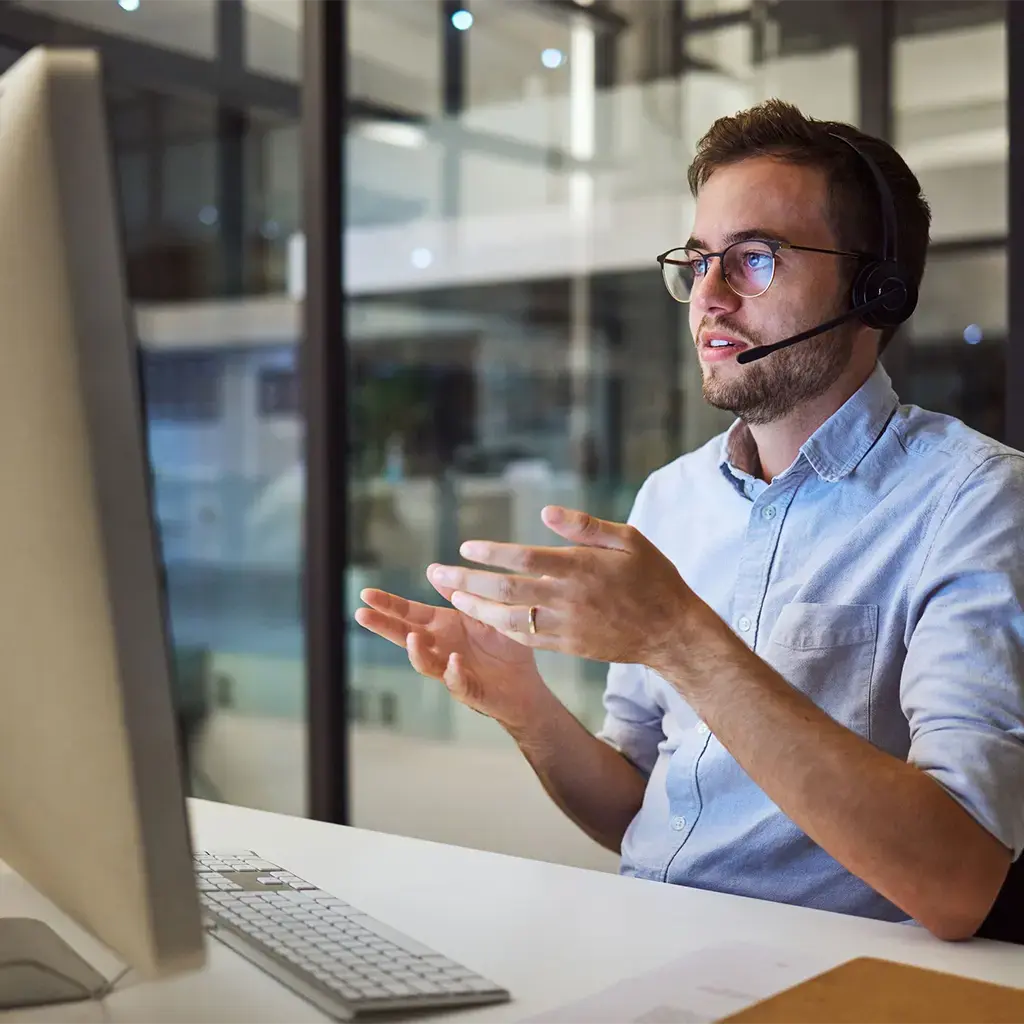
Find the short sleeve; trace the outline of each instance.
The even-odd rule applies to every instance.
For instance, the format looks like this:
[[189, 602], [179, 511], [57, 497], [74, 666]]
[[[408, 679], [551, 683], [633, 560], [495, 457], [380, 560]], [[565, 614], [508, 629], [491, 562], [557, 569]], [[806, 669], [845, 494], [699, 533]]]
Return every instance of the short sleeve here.
[[909, 762], [931, 775], [968, 813], [1018, 857], [1024, 849], [1024, 543], [1024, 459], [1016, 454], [996, 455], [975, 468], [956, 493], [935, 535], [911, 599], [906, 656], [901, 683], [901, 702], [910, 726]]
[[[633, 664], [610, 664], [603, 699], [605, 718], [597, 736], [620, 752], [648, 776], [651, 772], [658, 758], [658, 746], [664, 737], [662, 725], [662, 710], [648, 695], [646, 666]], [[646, 485], [638, 493], [627, 521], [644, 533], [643, 513]]]

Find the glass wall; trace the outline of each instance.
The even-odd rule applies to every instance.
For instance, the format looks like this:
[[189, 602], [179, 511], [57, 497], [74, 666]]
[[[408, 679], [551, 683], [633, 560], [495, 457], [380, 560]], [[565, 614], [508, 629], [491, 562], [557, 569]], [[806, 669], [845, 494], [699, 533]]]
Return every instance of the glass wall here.
[[[300, 307], [288, 297], [289, 259], [299, 227], [301, 157], [298, 144], [298, 3], [257, 2], [244, 7], [205, 0], [146, 0], [139, 4], [86, 0], [21, 3], [16, 24], [46, 28], [58, 23], [60, 42], [98, 47], [105, 60], [107, 99], [130, 293], [141, 345], [141, 366], [156, 509], [168, 586], [179, 732], [194, 794], [302, 814], [305, 810], [305, 697], [299, 567], [303, 482], [301, 462], [302, 420], [295, 386]], [[25, 51], [0, 11], [0, 41], [13, 54]]]
[[894, 142], [919, 178], [933, 208], [933, 248], [923, 284], [919, 310], [906, 327], [902, 351], [894, 354], [901, 394], [908, 400], [957, 416], [985, 433], [1003, 438], [1006, 393], [1007, 287], [1008, 78], [1005, 4], [997, 2], [897, 4], [893, 100]]
[[[368, 585], [439, 604], [423, 572], [430, 562], [459, 562], [458, 544], [469, 537], [553, 543], [538, 514], [551, 501], [622, 521], [647, 473], [721, 431], [729, 418], [704, 404], [684, 312], [663, 289], [653, 256], [688, 237], [693, 206], [684, 177], [694, 144], [714, 118], [776, 94], [795, 101], [811, 114], [858, 121], [860, 91], [857, 36], [844, 4], [601, 4], [566, 12], [563, 5], [475, 2], [460, 11], [438, 3], [423, 28], [427, 52], [448, 57], [447, 70], [401, 49], [409, 25], [396, 6], [393, 30], [370, 36], [364, 25], [390, 18], [391, 4], [351, 0], [353, 111], [388, 105], [388, 119], [361, 115], [349, 134], [348, 318], [355, 420], [350, 602]], [[401, 649], [351, 626], [353, 816], [355, 824], [612, 869], [616, 862], [561, 820], [504, 734], [492, 722], [454, 703], [439, 682], [416, 676]], [[541, 652], [537, 659], [552, 690], [589, 729], [599, 724], [605, 666]], [[366, 92], [399, 63], [417, 100], [401, 110], [397, 84], [378, 96]], [[385, 137], [402, 112], [414, 131]], [[673, 30], [680, 33], [680, 48], [665, 45]]]

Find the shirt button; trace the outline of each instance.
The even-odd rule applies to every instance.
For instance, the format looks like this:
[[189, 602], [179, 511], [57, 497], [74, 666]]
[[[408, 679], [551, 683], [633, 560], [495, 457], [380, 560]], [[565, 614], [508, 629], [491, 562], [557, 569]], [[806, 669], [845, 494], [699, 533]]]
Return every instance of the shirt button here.
[[700, 722], [696, 727], [697, 733], [702, 736], [707, 736], [710, 731], [708, 726], [704, 722]]
[[686, 819], [681, 816], [674, 816], [671, 821], [671, 826], [674, 831], [682, 831], [686, 826]]
[[738, 621], [737, 625], [739, 630], [742, 632], [747, 632], [751, 629], [752, 623], [750, 619], [746, 616], [741, 616]]
[[764, 519], [768, 520], [772, 520], [776, 515], [776, 510], [774, 506], [766, 506], [762, 511], [762, 515]]

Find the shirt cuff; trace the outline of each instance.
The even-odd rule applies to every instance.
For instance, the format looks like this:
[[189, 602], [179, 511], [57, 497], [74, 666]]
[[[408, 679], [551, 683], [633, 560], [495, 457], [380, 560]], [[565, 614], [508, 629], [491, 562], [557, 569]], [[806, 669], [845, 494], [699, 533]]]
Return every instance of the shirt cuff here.
[[1015, 861], [1024, 850], [1024, 810], [1019, 787], [1012, 782], [1024, 777], [1024, 747], [1013, 737], [997, 733], [989, 734], [961, 728], [942, 728], [919, 735], [913, 741], [908, 761], [932, 777], [973, 818], [1011, 851]]
[[658, 758], [658, 747], [663, 737], [660, 724], [652, 726], [627, 722], [609, 715], [605, 719], [601, 729], [595, 736], [609, 745], [633, 764], [646, 776], [650, 775]]

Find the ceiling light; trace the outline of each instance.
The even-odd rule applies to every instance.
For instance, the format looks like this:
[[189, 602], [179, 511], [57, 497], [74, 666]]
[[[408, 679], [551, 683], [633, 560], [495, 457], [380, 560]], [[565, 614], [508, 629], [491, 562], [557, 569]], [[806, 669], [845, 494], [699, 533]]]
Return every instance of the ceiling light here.
[[118, 5], [124, 10], [130, 12], [138, 10], [140, 5], [140, 0], [118, 0]]
[[411, 261], [414, 267], [418, 269], [426, 269], [433, 263], [433, 254], [429, 249], [420, 247], [414, 250], [411, 255]]
[[544, 66], [549, 69], [554, 69], [560, 67], [565, 61], [565, 54], [560, 50], [556, 48], [546, 48], [541, 55], [541, 61]]
[[465, 31], [472, 27], [474, 20], [473, 16], [468, 10], [460, 9], [452, 14], [451, 18], [451, 22], [454, 28], [460, 31]]

